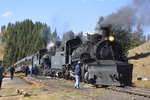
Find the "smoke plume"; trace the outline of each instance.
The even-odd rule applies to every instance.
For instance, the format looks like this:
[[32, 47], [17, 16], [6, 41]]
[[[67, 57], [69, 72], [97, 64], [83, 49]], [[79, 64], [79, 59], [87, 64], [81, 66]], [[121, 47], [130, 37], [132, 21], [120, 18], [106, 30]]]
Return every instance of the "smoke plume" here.
[[150, 0], [134, 0], [133, 5], [134, 3], [135, 8], [137, 11], [136, 16], [137, 14], [137, 18], [138, 24], [140, 24], [144, 26], [150, 26]]
[[134, 26], [138, 24], [139, 24], [143, 26], [150, 26], [150, 0], [133, 0], [132, 4], [129, 5], [122, 8], [115, 13], [113, 13], [108, 16], [102, 21], [102, 25], [112, 25], [116, 27], [116, 26], [125, 27], [131, 25], [129, 26]]

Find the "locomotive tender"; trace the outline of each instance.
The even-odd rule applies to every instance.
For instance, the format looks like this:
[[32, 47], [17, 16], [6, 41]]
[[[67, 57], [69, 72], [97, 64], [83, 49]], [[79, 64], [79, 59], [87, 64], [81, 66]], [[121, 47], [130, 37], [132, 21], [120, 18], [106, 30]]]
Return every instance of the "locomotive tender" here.
[[45, 49], [41, 50], [32, 56], [32, 60], [31, 58], [30, 63], [31, 66], [37, 65], [40, 66], [43, 64], [45, 65], [43, 69], [43, 74], [46, 75], [61, 77], [63, 78], [70, 79], [74, 78], [74, 69], [77, 62], [80, 61], [83, 63], [81, 67], [81, 79], [83, 82], [92, 83], [90, 84], [108, 85], [123, 86], [132, 85], [132, 73], [133, 65], [128, 63], [126, 58], [124, 55], [124, 50], [123, 46], [114, 36], [110, 34], [110, 32], [109, 28], [106, 27], [102, 28], [102, 35], [100, 34], [87, 35], [87, 40], [84, 40], [78, 37], [74, 39], [69, 40], [64, 43], [58, 42], [56, 42], [54, 46], [50, 47], [49, 49]]

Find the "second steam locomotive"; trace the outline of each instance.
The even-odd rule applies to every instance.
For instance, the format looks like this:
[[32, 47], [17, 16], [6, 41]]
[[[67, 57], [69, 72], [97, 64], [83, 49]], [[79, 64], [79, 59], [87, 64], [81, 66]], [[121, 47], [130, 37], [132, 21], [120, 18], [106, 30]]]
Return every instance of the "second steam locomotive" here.
[[21, 70], [25, 63], [25, 59], [28, 63], [28, 66], [32, 67], [35, 65], [40, 66], [40, 70], [42, 74], [46, 75], [55, 76], [68, 79], [73, 79], [74, 77], [74, 69], [77, 62], [80, 61], [83, 63], [81, 67], [81, 80], [88, 83], [93, 84], [106, 85], [125, 86], [132, 85], [132, 73], [133, 65], [128, 63], [126, 58], [124, 54], [124, 49], [122, 43], [118, 41], [117, 40], [114, 36], [110, 34], [109, 28], [105, 27], [103, 29], [103, 35], [99, 34], [88, 35], [86, 39], [82, 39], [78, 37], [74, 39], [69, 40], [64, 43], [60, 42], [55, 42], [55, 45], [54, 45], [48, 49], [44, 49], [39, 51], [35, 54], [27, 57], [21, 60], [14, 64], [15, 68], [16, 66], [16, 71], [17, 71]]

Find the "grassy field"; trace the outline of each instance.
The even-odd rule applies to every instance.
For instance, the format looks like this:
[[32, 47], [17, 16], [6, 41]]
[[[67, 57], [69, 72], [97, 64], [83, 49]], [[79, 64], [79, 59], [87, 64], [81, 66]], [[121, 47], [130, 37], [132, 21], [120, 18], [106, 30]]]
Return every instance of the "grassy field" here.
[[[150, 88], [150, 41], [144, 44], [129, 51], [129, 57], [134, 57], [134, 59], [130, 59], [129, 62], [133, 64], [134, 64], [133, 71], [133, 81], [135, 84], [136, 85], [142, 87], [148, 87]], [[140, 78], [138, 77], [144, 78], [148, 78], [149, 80], [149, 81], [145, 81], [145, 80], [138, 81], [137, 78]]]
[[3, 58], [4, 52], [4, 46], [2, 45], [0, 45], [0, 60], [4, 59]]

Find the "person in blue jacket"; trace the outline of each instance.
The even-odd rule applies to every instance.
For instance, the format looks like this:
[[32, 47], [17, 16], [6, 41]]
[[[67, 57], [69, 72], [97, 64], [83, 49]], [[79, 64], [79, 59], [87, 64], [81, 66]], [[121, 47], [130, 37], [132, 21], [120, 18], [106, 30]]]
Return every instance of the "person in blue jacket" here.
[[38, 66], [35, 64], [32, 70], [33, 75], [34, 75], [36, 78], [39, 72]]
[[4, 77], [4, 68], [1, 66], [2, 62], [0, 62], [0, 88], [1, 90], [2, 80]]
[[80, 61], [78, 61], [76, 66], [75, 67], [75, 79], [76, 83], [75, 81], [75, 87], [76, 89], [80, 89], [80, 82], [81, 70], [81, 66], [82, 62]]

